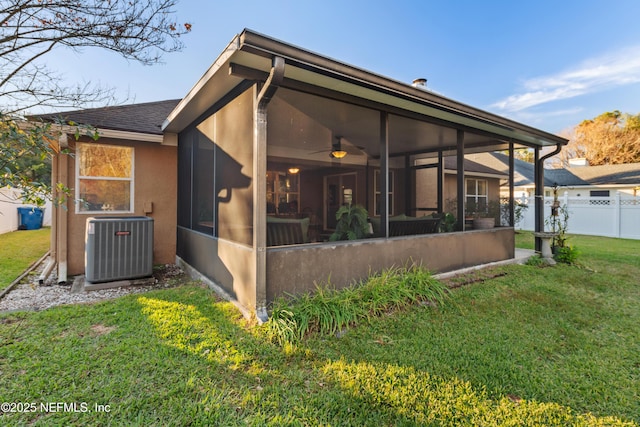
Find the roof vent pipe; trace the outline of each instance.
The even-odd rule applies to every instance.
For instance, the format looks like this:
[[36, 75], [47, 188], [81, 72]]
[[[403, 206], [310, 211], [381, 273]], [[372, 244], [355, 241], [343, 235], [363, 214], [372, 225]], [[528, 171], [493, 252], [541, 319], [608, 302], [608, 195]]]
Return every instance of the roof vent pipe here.
[[427, 87], [426, 85], [427, 83], [427, 79], [423, 78], [419, 78], [414, 80], [413, 79], [412, 86], [421, 89], [425, 89], [425, 91]]

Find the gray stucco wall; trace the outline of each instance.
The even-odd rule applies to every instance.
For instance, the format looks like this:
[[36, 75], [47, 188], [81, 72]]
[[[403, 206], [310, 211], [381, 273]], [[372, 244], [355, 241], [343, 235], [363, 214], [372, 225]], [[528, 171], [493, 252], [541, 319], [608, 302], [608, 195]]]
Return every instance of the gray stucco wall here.
[[247, 246], [222, 239], [213, 238], [205, 234], [178, 227], [178, 249], [179, 257], [191, 267], [213, 282], [232, 298], [249, 311], [254, 310], [256, 301], [255, 284], [256, 283], [253, 249]]

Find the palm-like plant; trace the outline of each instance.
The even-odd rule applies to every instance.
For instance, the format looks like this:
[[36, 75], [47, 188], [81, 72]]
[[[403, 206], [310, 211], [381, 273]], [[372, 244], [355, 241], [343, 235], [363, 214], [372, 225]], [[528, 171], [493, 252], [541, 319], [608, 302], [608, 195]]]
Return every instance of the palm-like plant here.
[[337, 224], [335, 231], [330, 237], [330, 241], [347, 240], [353, 240], [365, 238], [369, 234], [368, 213], [364, 206], [348, 204], [340, 207], [336, 213]]

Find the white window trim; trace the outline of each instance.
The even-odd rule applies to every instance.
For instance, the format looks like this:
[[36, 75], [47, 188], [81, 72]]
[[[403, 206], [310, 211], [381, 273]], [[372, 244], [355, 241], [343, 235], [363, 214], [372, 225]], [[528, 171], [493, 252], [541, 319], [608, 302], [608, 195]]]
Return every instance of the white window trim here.
[[[487, 179], [471, 178], [465, 178], [465, 200], [467, 200], [471, 197], [475, 198], [475, 203], [478, 203], [479, 198], [484, 198], [488, 207], [489, 197], [489, 183]], [[478, 195], [478, 184], [480, 181], [484, 182], [486, 190], [486, 194], [482, 195]], [[469, 181], [475, 181], [475, 194], [468, 194], [467, 191]]]
[[[109, 145], [114, 147], [129, 148], [131, 149], [131, 177], [129, 178], [106, 177], [80, 176], [80, 161], [78, 157], [76, 157], [75, 166], [75, 213], [80, 215], [84, 214], [91, 215], [102, 214], [104, 215], [111, 214], [134, 213], [135, 199], [134, 185], [135, 177], [135, 147], [116, 145]], [[98, 180], [121, 181], [130, 181], [130, 197], [129, 210], [80, 210], [80, 205], [84, 202], [80, 196], [80, 179], [89, 180]], [[78, 143], [77, 148], [83, 145], [92, 145], [95, 143]]]

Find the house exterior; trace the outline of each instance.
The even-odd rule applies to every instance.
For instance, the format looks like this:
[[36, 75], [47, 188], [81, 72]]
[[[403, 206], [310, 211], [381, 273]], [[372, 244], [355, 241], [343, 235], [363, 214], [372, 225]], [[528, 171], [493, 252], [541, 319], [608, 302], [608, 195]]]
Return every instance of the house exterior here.
[[[52, 163], [52, 182], [54, 186], [60, 183], [71, 189], [73, 200], [68, 200], [53, 210], [51, 222], [52, 229], [51, 258], [57, 270], [58, 282], [67, 282], [70, 277], [85, 274], [85, 231], [87, 219], [92, 217], [147, 216], [154, 219], [154, 242], [153, 255], [154, 263], [174, 263], [176, 242], [175, 231], [176, 215], [177, 141], [163, 134], [160, 127], [164, 119], [177, 104], [178, 100], [165, 101], [63, 112], [49, 115], [33, 116], [32, 120], [52, 120], [76, 123], [91, 123], [100, 135], [98, 141], [86, 136], [75, 137], [76, 126], [61, 127], [57, 150], [70, 153], [54, 156]], [[58, 197], [63, 198], [65, 194], [59, 193]]]
[[[640, 163], [590, 166], [586, 163], [576, 162], [565, 168], [545, 169], [544, 178], [544, 196], [549, 197], [553, 196], [554, 187], [559, 188], [564, 196], [565, 192], [570, 197], [612, 197], [620, 192], [620, 198], [627, 199], [640, 196]], [[515, 158], [514, 163], [514, 188], [515, 196], [519, 198], [533, 196], [535, 192], [535, 169], [533, 164]], [[509, 166], [509, 157], [502, 153], [494, 152], [471, 155], [472, 160], [507, 174]], [[508, 183], [503, 181], [502, 190], [503, 196], [508, 193]]]
[[[405, 263], [410, 259], [438, 272], [514, 257], [514, 231], [510, 226], [486, 231], [466, 231], [464, 221], [458, 221], [459, 233], [395, 235], [401, 222], [408, 231], [407, 221], [420, 220], [422, 213], [445, 211], [445, 157], [455, 156], [455, 200], [463, 200], [471, 194], [465, 187], [465, 155], [472, 153], [528, 147], [561, 149], [564, 139], [451, 100], [421, 88], [398, 82], [248, 30], [236, 36], [165, 121], [163, 131], [178, 136], [178, 184], [177, 259], [186, 269], [220, 288], [247, 310], [265, 319], [267, 305], [279, 295], [307, 291], [328, 280], [339, 288], [367, 276], [372, 271]], [[380, 227], [374, 237], [350, 242], [326, 242], [327, 233], [335, 227], [337, 209], [348, 203], [362, 205]], [[416, 178], [427, 169], [436, 170], [430, 181]], [[465, 203], [456, 203], [456, 217], [463, 218]], [[426, 187], [432, 194], [427, 198], [422, 193]], [[286, 230], [290, 240], [280, 239]]]
[[[64, 130], [59, 144], [76, 154], [54, 158], [54, 182], [62, 182], [75, 190], [76, 204], [54, 211], [52, 248], [60, 280], [83, 272], [85, 223], [88, 216], [151, 216], [155, 223], [154, 263], [176, 262], [235, 302], [244, 313], [266, 319], [268, 305], [279, 296], [315, 290], [316, 284], [329, 281], [337, 287], [347, 286], [381, 269], [413, 262], [439, 272], [514, 258], [513, 217], [508, 225], [487, 230], [470, 230], [463, 219], [466, 205], [498, 199], [500, 181], [513, 182], [513, 166], [502, 172], [472, 160], [472, 154], [525, 147], [560, 150], [566, 139], [454, 101], [411, 84], [402, 83], [317, 54], [246, 29], [236, 36], [182, 100], [62, 113], [64, 119], [96, 125], [102, 135], [98, 141], [71, 138], [72, 129]], [[338, 209], [355, 203], [366, 208], [374, 234], [355, 241], [332, 242], [327, 239], [336, 226]], [[438, 234], [433, 215], [449, 211], [458, 218], [455, 232]], [[506, 203], [513, 205], [512, 191]]]

